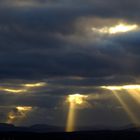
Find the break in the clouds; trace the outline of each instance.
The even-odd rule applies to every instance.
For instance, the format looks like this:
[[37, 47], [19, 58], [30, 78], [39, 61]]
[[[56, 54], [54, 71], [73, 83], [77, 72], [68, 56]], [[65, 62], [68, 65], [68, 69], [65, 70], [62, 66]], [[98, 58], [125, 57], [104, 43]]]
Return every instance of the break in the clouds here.
[[[9, 122], [20, 125], [25, 124], [45, 123], [57, 125], [65, 125], [67, 116], [67, 102], [65, 102], [68, 95], [79, 93], [89, 96], [83, 106], [78, 108], [81, 118], [77, 122], [78, 125], [90, 125], [93, 117], [95, 120], [93, 124], [111, 125], [115, 124], [128, 124], [130, 120], [126, 116], [122, 103], [113, 102], [117, 94], [111, 95], [115, 92], [103, 87], [111, 86], [134, 85], [139, 85], [140, 81], [140, 51], [139, 47], [140, 41], [140, 21], [138, 17], [140, 16], [140, 1], [136, 0], [131, 1], [119, 0], [108, 0], [104, 1], [100, 0], [0, 0], [0, 80], [1, 78], [0, 87], [0, 116], [2, 122]], [[125, 89], [125, 94], [128, 104], [133, 103], [129, 98], [127, 89]], [[135, 108], [136, 116], [140, 116]], [[124, 91], [114, 91], [118, 93]], [[129, 115], [132, 120], [133, 116]], [[101, 118], [103, 113], [104, 118]], [[105, 117], [107, 121], [104, 122]]]

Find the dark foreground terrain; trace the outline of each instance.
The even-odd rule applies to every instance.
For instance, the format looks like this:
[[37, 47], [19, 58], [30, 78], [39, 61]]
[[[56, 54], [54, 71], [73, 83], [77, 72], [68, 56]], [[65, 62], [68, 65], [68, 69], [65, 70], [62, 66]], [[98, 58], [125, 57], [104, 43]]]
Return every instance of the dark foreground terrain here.
[[106, 140], [140, 140], [140, 132], [138, 131], [133, 131], [128, 130], [124, 131], [95, 131], [77, 132], [70, 132], [72, 133], [61, 132], [51, 133], [53, 132], [47, 133], [40, 133], [22, 132], [1, 132], [0, 135], [0, 140], [19, 140], [23, 139], [26, 140], [30, 139], [45, 140], [101, 140], [99, 139]]

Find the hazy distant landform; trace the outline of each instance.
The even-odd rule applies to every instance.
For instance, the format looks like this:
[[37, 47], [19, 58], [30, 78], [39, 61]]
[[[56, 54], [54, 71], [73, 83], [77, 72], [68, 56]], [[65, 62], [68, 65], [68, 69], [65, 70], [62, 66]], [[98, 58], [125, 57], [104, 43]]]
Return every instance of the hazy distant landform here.
[[14, 140], [23, 139], [46, 139], [50, 140], [54, 139], [59, 140], [57, 139], [65, 140], [74, 139], [81, 140], [85, 140], [90, 139], [88, 140], [97, 139], [103, 139], [122, 140], [120, 139], [134, 140], [132, 139], [138, 140], [140, 137], [140, 127], [134, 127], [131, 125], [125, 127], [119, 128], [113, 128], [107, 129], [107, 127], [105, 128], [100, 129], [101, 127], [92, 128], [88, 127], [79, 128], [79, 131], [77, 128], [77, 131], [73, 132], [63, 132], [65, 131], [65, 127], [60, 127], [45, 125], [36, 125], [29, 127], [16, 127], [12, 125], [8, 124], [0, 124], [0, 138], [1, 140], [5, 139], [6, 140], [10, 139]]
[[[65, 130], [65, 126], [63, 127], [53, 126], [45, 124], [38, 124], [31, 126], [26, 127], [24, 126], [15, 126], [11, 124], [9, 124], [1, 123], [0, 126], [0, 133], [5, 132], [25, 132], [42, 133], [59, 132], [64, 132]], [[104, 126], [98, 126], [90, 127], [86, 126], [80, 127], [80, 126], [76, 128], [75, 127], [75, 132], [82, 131], [80, 132], [89, 131], [128, 131], [126, 130], [133, 131], [140, 131], [140, 126], [137, 126], [137, 127], [131, 124], [128, 124], [130, 125], [120, 127], [116, 127]]]

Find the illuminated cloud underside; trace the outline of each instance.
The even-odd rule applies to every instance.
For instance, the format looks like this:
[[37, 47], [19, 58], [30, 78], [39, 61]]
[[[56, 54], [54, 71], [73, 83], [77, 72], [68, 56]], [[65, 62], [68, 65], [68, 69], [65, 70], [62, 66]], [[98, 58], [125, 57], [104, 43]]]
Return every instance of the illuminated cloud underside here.
[[32, 108], [33, 107], [27, 106], [18, 106], [15, 108], [19, 111], [30, 111]]
[[47, 84], [45, 82], [42, 82], [38, 83], [34, 83], [28, 84], [30, 83], [26, 84], [18, 85], [23, 87], [19, 88], [15, 88], [17, 89], [11, 88], [0, 87], [0, 91], [3, 91], [11, 93], [16, 93], [14, 94], [19, 93], [24, 93], [29, 91], [27, 90], [31, 90], [33, 88], [45, 86]]
[[31, 112], [33, 108], [30, 106], [19, 106], [15, 107], [15, 109], [17, 111], [10, 111], [8, 114], [8, 118], [7, 123], [16, 123], [17, 121], [21, 121], [21, 119], [25, 118], [28, 112], [29, 114], [30, 110]]
[[112, 34], [123, 33], [132, 31], [137, 29], [138, 27], [138, 25], [134, 24], [133, 25], [129, 25], [121, 23], [120, 24], [110, 27], [96, 28], [92, 28], [92, 31], [104, 34]]
[[28, 87], [38, 87], [45, 86], [47, 84], [44, 82], [39, 82], [41, 83], [37, 83], [27, 84], [23, 84], [23, 86]]
[[11, 89], [5, 88], [1, 88], [0, 90], [3, 91], [13, 93], [22, 93], [28, 91], [25, 89]]
[[121, 86], [102, 86], [100, 87], [106, 89], [111, 90], [122, 90], [135, 89], [140, 89], [140, 85], [123, 85]]

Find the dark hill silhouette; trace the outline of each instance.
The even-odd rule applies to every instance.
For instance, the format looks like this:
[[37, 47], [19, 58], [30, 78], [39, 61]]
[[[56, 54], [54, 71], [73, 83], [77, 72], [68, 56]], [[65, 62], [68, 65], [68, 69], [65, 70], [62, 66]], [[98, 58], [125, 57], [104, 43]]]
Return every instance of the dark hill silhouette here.
[[12, 124], [10, 124], [0, 123], [0, 132], [41, 132], [39, 133], [43, 132], [41, 133], [46, 132], [61, 132], [59, 131], [64, 132], [64, 128], [60, 127], [54, 126], [43, 124], [39, 124], [33, 125], [29, 127], [25, 127], [21, 126], [19, 127], [15, 126]]
[[132, 125], [130, 125], [116, 129], [113, 128], [112, 130], [106, 129], [105, 131], [105, 128], [101, 130], [100, 130], [96, 128], [96, 130], [90, 127], [88, 127], [92, 130], [88, 131], [86, 130], [87, 131], [68, 132], [64, 132], [64, 128], [60, 127], [53, 126], [49, 125], [41, 125], [41, 124], [30, 126], [32, 127], [17, 127], [13, 125], [9, 124], [0, 124], [0, 140], [18, 140], [25, 139], [23, 140], [29, 139], [33, 139], [50, 140], [54, 139], [55, 140], [94, 140], [98, 139], [97, 140], [103, 139], [104, 140], [140, 140], [140, 129], [139, 127], [135, 127]]

